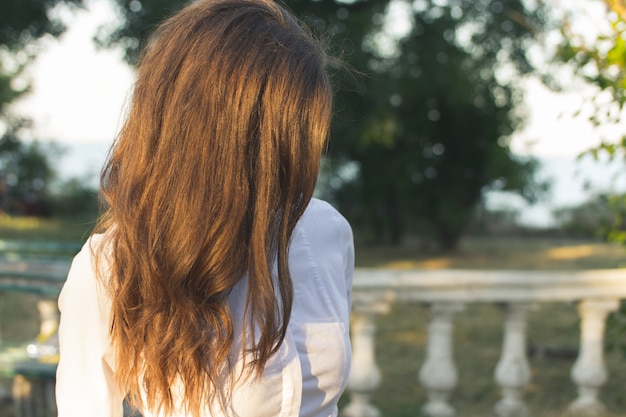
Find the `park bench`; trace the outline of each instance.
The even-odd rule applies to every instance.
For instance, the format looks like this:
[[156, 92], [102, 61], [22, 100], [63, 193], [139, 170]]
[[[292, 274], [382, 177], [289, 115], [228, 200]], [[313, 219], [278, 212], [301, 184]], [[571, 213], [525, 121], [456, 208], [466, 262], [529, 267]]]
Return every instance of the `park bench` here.
[[54, 348], [58, 344], [57, 333], [59, 316], [57, 306], [57, 299], [67, 275], [73, 254], [79, 251], [82, 244], [71, 242], [32, 242], [0, 240], [0, 297], [7, 293], [16, 292], [34, 294], [40, 297], [37, 303], [40, 320], [39, 334], [33, 337], [32, 343], [17, 345], [4, 342], [0, 333], [0, 377], [13, 380], [12, 394], [15, 412], [15, 417], [41, 417], [56, 416], [54, 392], [58, 353]]

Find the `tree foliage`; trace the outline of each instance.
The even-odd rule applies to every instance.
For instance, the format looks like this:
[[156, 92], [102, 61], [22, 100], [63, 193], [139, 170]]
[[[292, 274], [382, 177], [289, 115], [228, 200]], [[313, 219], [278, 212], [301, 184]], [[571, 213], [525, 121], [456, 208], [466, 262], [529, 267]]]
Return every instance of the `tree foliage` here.
[[17, 50], [36, 40], [45, 35], [59, 36], [65, 29], [65, 27], [61, 20], [53, 16], [52, 10], [60, 4], [75, 6], [83, 4], [83, 0], [15, 0], [13, 1], [4, 1], [2, 7], [2, 14], [0, 14], [0, 45], [8, 48], [11, 50]]
[[11, 0], [3, 2], [0, 18], [0, 115], [6, 116], [6, 105], [27, 90], [23, 88], [16, 88], [13, 84], [14, 79], [29, 59], [34, 57], [37, 49], [34, 45], [36, 41], [45, 35], [58, 36], [66, 29], [60, 18], [55, 18], [53, 11], [60, 3], [76, 6], [82, 4], [82, 0]]
[[[604, 96], [609, 96], [611, 100], [602, 100], [602, 94], [597, 94], [589, 98], [595, 112], [588, 119], [596, 126], [610, 125], [620, 123], [626, 106], [626, 7], [622, 1], [616, 0], [595, 0], [599, 3], [603, 3], [606, 8], [608, 24], [607, 28], [596, 28], [598, 32], [595, 37], [591, 39], [583, 33], [576, 32], [571, 22], [567, 18], [563, 23], [562, 30], [563, 40], [559, 47], [556, 57], [558, 62], [563, 62], [570, 65], [576, 73], [590, 84], [596, 86]], [[626, 131], [619, 142], [604, 141], [597, 147], [589, 150], [597, 159], [599, 152], [606, 152], [612, 157], [619, 155], [626, 155]]]
[[[511, 153], [508, 140], [521, 121], [520, 113], [516, 111], [521, 99], [516, 80], [533, 69], [526, 52], [543, 27], [546, 17], [541, 8], [529, 9], [527, 1], [457, 0], [416, 0], [411, 2], [380, 0], [359, 0], [348, 2], [329, 0], [288, 0], [287, 4], [318, 34], [329, 41], [333, 55], [341, 57], [350, 69], [333, 63], [338, 87], [335, 118], [329, 154], [331, 178], [328, 182], [330, 196], [359, 230], [368, 230], [375, 241], [399, 242], [406, 232], [430, 233], [435, 236], [444, 248], [454, 248], [487, 189], [497, 189], [517, 192], [532, 201], [540, 195], [542, 187], [534, 182], [535, 160], [518, 158]], [[115, 0], [123, 19], [122, 26], [106, 28], [100, 33], [99, 41], [104, 45], [122, 44], [129, 62], [133, 62], [153, 25], [172, 12], [172, 2], [167, 0]], [[387, 16], [391, 7], [403, 7], [409, 26], [406, 33], [394, 34]]]
[[[566, 19], [562, 28], [563, 39], [556, 56], [559, 61], [570, 65], [578, 75], [590, 84], [596, 86], [600, 92], [589, 99], [594, 110], [589, 119], [595, 126], [618, 125], [623, 121], [623, 116], [626, 109], [626, 7], [622, 1], [614, 0], [596, 0], [606, 7], [608, 27], [598, 32], [595, 38], [590, 39], [575, 31], [572, 24]], [[626, 235], [624, 228], [623, 207], [626, 207], [626, 195], [613, 195], [607, 198], [615, 214], [613, 222], [603, 228], [602, 233], [610, 240], [626, 243]], [[597, 159], [600, 153], [606, 153], [611, 158], [626, 157], [626, 132], [621, 132], [621, 137], [618, 141], [603, 139], [601, 144], [587, 151]], [[608, 96], [611, 100], [601, 99]]]
[[40, 216], [49, 214], [48, 201], [51, 181], [56, 177], [49, 158], [60, 151], [51, 145], [44, 146], [35, 141], [27, 143], [20, 140], [19, 132], [27, 122], [22, 120], [17, 121], [13, 120], [7, 131], [0, 138], [0, 204], [0, 212]]
[[584, 238], [600, 238], [604, 240], [626, 243], [626, 195], [622, 194], [600, 193], [596, 193], [590, 197], [587, 201], [575, 206], [558, 208], [554, 213], [560, 231], [569, 236]]
[[135, 64], [142, 48], [149, 35], [161, 21], [185, 5], [187, 1], [159, 0], [110, 0], [116, 7], [118, 13], [122, 18], [120, 22], [113, 23], [100, 27], [96, 37], [96, 43], [104, 47], [123, 47], [126, 61], [131, 64]]
[[347, 54], [364, 75], [358, 88], [339, 90], [339, 114], [334, 128], [331, 156], [338, 161], [355, 161], [360, 173], [334, 188], [334, 197], [351, 220], [361, 226], [371, 226], [375, 240], [399, 241], [407, 230], [433, 233], [443, 248], [454, 248], [469, 222], [473, 212], [488, 188], [518, 192], [531, 201], [538, 197], [543, 187], [532, 179], [537, 167], [536, 160], [518, 158], [511, 153], [507, 140], [522, 121], [515, 109], [522, 99], [516, 84], [517, 76], [533, 71], [525, 53], [547, 20], [542, 9], [527, 10], [524, 2], [472, 1], [416, 1], [409, 7], [411, 26], [407, 34], [393, 39], [384, 33], [384, 12], [389, 3], [361, 2], [341, 5], [328, 1], [325, 11], [320, 11], [317, 3], [293, 0], [290, 4], [306, 16], [316, 14], [308, 22], [319, 31], [330, 31], [341, 45], [352, 45]]
[[38, 39], [46, 35], [59, 36], [65, 28], [60, 19], [54, 17], [54, 8], [61, 3], [74, 6], [80, 5], [83, 0], [14, 0], [4, 2], [0, 16], [0, 212], [7, 211], [17, 213], [42, 214], [46, 211], [43, 207], [50, 183], [55, 176], [49, 159], [51, 150], [35, 142], [27, 144], [22, 141], [20, 134], [29, 126], [29, 122], [10, 113], [9, 104], [28, 91], [28, 86], [17, 86], [15, 81], [25, 67], [36, 56]]

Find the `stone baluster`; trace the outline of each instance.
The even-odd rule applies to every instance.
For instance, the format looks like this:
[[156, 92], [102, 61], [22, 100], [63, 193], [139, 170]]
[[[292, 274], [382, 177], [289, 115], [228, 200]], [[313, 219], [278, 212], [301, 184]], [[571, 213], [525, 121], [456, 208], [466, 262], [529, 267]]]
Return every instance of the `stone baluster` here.
[[354, 303], [351, 324], [352, 361], [350, 374], [348, 379], [347, 388], [350, 393], [350, 403], [342, 410], [341, 417], [380, 417], [380, 411], [370, 403], [371, 394], [379, 387], [381, 379], [380, 372], [375, 360], [375, 341], [376, 325], [375, 320], [377, 315], [388, 312], [390, 305], [380, 302], [365, 303]]
[[56, 300], [45, 299], [38, 301], [37, 306], [40, 316], [40, 329], [39, 338], [47, 340], [58, 331], [59, 321], [59, 313]]
[[422, 411], [427, 415], [434, 417], [450, 417], [455, 415], [455, 409], [447, 402], [452, 390], [456, 387], [458, 380], [458, 373], [453, 360], [453, 315], [464, 308], [463, 304], [457, 303], [435, 303], [430, 306], [431, 318], [428, 329], [425, 361], [419, 372], [419, 381], [426, 388], [428, 400]]
[[502, 392], [502, 398], [494, 407], [494, 413], [500, 417], [511, 417], [526, 416], [528, 412], [523, 400], [523, 390], [530, 381], [531, 375], [526, 349], [526, 327], [528, 313], [535, 307], [531, 304], [523, 303], [512, 303], [504, 305], [504, 313], [505, 317], [503, 345], [500, 359], [495, 369], [495, 379]]
[[27, 345], [26, 350], [30, 357], [48, 361], [58, 360], [59, 346], [58, 336], [59, 318], [59, 313], [56, 300], [45, 299], [38, 302], [37, 307], [39, 311], [40, 319], [40, 328], [39, 333], [33, 342]]
[[609, 313], [617, 310], [619, 306], [619, 300], [588, 300], [578, 303], [578, 311], [581, 318], [580, 349], [578, 357], [571, 371], [571, 376], [578, 388], [578, 397], [570, 405], [570, 410], [573, 414], [593, 416], [601, 414], [604, 410], [604, 405], [598, 400], [598, 392], [607, 379], [607, 372], [604, 360], [603, 342], [606, 319]]

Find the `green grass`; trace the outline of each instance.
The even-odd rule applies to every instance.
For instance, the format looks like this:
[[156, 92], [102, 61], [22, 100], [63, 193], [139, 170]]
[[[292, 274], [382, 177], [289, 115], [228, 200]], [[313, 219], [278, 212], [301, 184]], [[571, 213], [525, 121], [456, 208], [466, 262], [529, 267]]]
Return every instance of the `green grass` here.
[[39, 331], [39, 314], [37, 308], [37, 302], [40, 298], [40, 296], [33, 294], [14, 292], [16, 293], [0, 293], [0, 333], [3, 343], [15, 344], [27, 342], [35, 337]]
[[[31, 294], [21, 293], [0, 293], [0, 334], [3, 344], [10, 345], [24, 344], [32, 340], [39, 333], [39, 321], [37, 307], [37, 303], [39, 296]], [[0, 402], [0, 416], [7, 417], [13, 417], [13, 405], [9, 402]], [[11, 393], [12, 381], [7, 379], [0, 378], [0, 390]]]
[[95, 223], [95, 219], [44, 219], [29, 217], [14, 217], [0, 214], [0, 239], [14, 240], [39, 241], [54, 241], [65, 242], [84, 241], [88, 236]]
[[595, 240], [581, 240], [539, 237], [483, 237], [470, 236], [464, 239], [454, 253], [442, 253], [428, 243], [413, 241], [398, 247], [381, 246], [356, 246], [356, 265], [362, 267], [410, 269], [458, 269], [462, 268], [477, 269], [565, 270], [615, 268], [626, 267], [626, 247], [616, 244], [611, 244]]

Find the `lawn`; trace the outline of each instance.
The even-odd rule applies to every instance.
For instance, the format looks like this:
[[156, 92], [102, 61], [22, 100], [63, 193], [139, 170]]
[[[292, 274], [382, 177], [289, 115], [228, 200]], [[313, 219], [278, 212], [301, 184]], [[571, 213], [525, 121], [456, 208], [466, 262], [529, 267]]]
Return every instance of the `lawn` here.
[[0, 240], [47, 241], [52, 241], [67, 242], [84, 241], [88, 236], [95, 223], [95, 219], [90, 218], [82, 219], [45, 219], [30, 217], [14, 217], [0, 214]]
[[[358, 267], [409, 268], [539, 269], [560, 270], [626, 267], [626, 251], [623, 247], [592, 241], [529, 237], [469, 237], [463, 241], [457, 252], [443, 255], [429, 245], [415, 241], [399, 247], [358, 246], [356, 261]], [[389, 313], [379, 317], [376, 341], [377, 359], [382, 375], [382, 384], [373, 397], [373, 401], [385, 417], [415, 417], [421, 415], [420, 407], [425, 401], [425, 393], [418, 383], [417, 375], [424, 356], [425, 333], [429, 314], [424, 307], [410, 304], [396, 304]], [[528, 328], [528, 341], [533, 379], [525, 395], [533, 416], [558, 416], [577, 393], [569, 375], [578, 345], [578, 318], [574, 304], [542, 304], [531, 316]], [[502, 340], [502, 316], [497, 305], [471, 304], [455, 321], [455, 358], [461, 379], [451, 401], [462, 417], [486, 416], [500, 396], [492, 373], [499, 357]], [[0, 217], [0, 239], [83, 241], [92, 226], [91, 222], [15, 219], [4, 222]], [[37, 332], [36, 304], [37, 297], [23, 294], [0, 294], [0, 331], [4, 341], [23, 342], [30, 340]], [[626, 383], [626, 362], [616, 349], [606, 355], [611, 378], [600, 394], [612, 416], [626, 416], [626, 397], [622, 394]], [[556, 354], [539, 354], [547, 348]]]
[[442, 253], [430, 244], [414, 240], [399, 247], [361, 246], [356, 247], [356, 266], [367, 267], [411, 269], [505, 269], [528, 270], [568, 270], [618, 268], [626, 266], [626, 247], [616, 244], [610, 244], [597, 240], [591, 240], [528, 236], [524, 237], [512, 236], [469, 236], [462, 240], [457, 250], [452, 253]]

